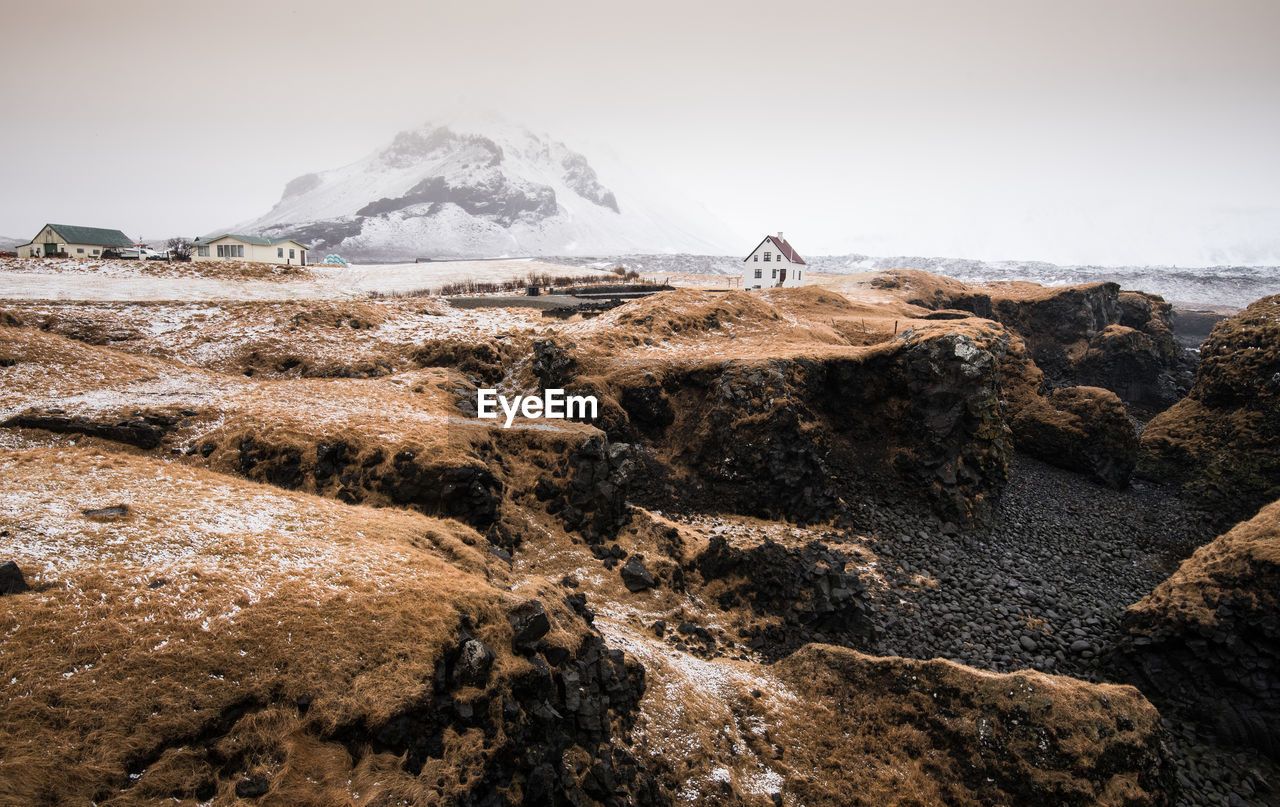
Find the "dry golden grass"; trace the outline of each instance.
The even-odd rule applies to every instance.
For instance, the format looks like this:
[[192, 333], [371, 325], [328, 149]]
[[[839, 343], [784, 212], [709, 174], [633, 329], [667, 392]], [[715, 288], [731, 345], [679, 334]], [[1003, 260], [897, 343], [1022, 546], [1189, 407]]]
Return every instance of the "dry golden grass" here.
[[16, 302], [0, 307], [0, 324], [18, 322], [28, 327], [133, 354], [150, 355], [228, 374], [274, 377], [350, 377], [377, 376], [414, 367], [416, 350], [430, 340], [471, 340], [524, 331], [537, 332], [544, 325], [535, 310], [455, 310], [439, 300], [424, 299], [369, 302], [359, 301], [254, 302], [216, 305], [201, 303], [72, 303]]
[[981, 319], [940, 322], [923, 319], [930, 312], [896, 300], [885, 302], [849, 297], [818, 286], [795, 289], [776, 289], [763, 292], [713, 292], [684, 289], [666, 292], [626, 304], [587, 321], [565, 323], [551, 333], [565, 343], [574, 343], [586, 374], [632, 376], [638, 371], [660, 375], [673, 367], [740, 361], [760, 361], [798, 357], [818, 358], [836, 356], [861, 359], [902, 345], [893, 338], [910, 330], [920, 338], [947, 333], [963, 333], [983, 342], [1003, 331], [997, 324]]

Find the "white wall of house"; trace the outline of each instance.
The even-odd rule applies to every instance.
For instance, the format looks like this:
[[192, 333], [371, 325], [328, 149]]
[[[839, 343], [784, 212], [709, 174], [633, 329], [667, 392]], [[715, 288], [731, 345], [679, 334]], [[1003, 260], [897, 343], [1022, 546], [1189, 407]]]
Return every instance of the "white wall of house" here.
[[[212, 261], [227, 261], [231, 260], [288, 265], [305, 265], [306, 249], [299, 242], [289, 241], [269, 246], [250, 244], [230, 236], [225, 236], [212, 242], [203, 248], [193, 247], [192, 260], [201, 262]], [[225, 247], [238, 247], [242, 255], [218, 254], [218, 246], [224, 246], [224, 252], [230, 253]]]
[[[765, 239], [743, 263], [743, 289], [781, 287], [789, 288], [804, 286], [804, 275], [807, 269], [806, 265], [794, 263], [787, 259], [770, 240]], [[785, 268], [785, 282], [780, 279]]]

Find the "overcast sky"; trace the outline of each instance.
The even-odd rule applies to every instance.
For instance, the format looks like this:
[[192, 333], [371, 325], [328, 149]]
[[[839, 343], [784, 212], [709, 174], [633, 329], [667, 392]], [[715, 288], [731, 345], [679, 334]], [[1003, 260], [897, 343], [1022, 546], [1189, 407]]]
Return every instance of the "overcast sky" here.
[[31, 237], [45, 221], [120, 227], [135, 235], [199, 234], [262, 214], [275, 203], [289, 178], [358, 160], [402, 130], [459, 110], [498, 110], [586, 153], [606, 147], [644, 171], [658, 172], [743, 234], [786, 230], [801, 252], [935, 255], [1112, 263], [1280, 262], [1280, 2], [1223, 0], [932, 2], [575, 1], [401, 2], [185, 2], [181, 0], [48, 0], [7, 6], [1, 54], [0, 235]]

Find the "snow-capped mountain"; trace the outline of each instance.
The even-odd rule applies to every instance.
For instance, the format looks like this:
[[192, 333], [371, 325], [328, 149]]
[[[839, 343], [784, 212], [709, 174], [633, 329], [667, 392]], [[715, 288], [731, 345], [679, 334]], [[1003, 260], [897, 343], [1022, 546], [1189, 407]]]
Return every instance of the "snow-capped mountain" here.
[[602, 255], [638, 252], [723, 252], [734, 243], [731, 233], [710, 214], [670, 189], [655, 189], [642, 182], [628, 182], [622, 171], [601, 178], [585, 157], [557, 141], [516, 126], [490, 121], [476, 127], [431, 124], [398, 134], [390, 144], [356, 163], [327, 171], [303, 175], [288, 183], [279, 202], [264, 216], [237, 226], [236, 231], [273, 236], [288, 236], [311, 244], [316, 255], [334, 251], [363, 260], [401, 260], [419, 257], [492, 257], [508, 255]]

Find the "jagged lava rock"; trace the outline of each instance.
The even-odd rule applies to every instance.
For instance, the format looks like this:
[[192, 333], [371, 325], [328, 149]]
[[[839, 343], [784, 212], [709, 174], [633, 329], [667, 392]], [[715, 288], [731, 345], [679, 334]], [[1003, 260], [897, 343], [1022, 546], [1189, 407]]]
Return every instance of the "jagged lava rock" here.
[[652, 575], [644, 563], [642, 556], [632, 555], [620, 570], [620, 574], [627, 589], [634, 593], [646, 590], [653, 587], [655, 582]]
[[717, 534], [694, 560], [693, 566], [706, 584], [713, 584], [721, 607], [728, 611], [741, 603], [757, 614], [782, 617], [782, 624], [768, 629], [753, 639], [752, 646], [770, 656], [779, 657], [810, 640], [815, 632], [853, 644], [863, 645], [877, 628], [872, 621], [867, 584], [855, 573], [846, 569], [853, 565], [845, 553], [816, 541], [795, 549], [770, 540], [748, 547], [735, 546]]
[[1155, 700], [1186, 708], [1225, 740], [1251, 746], [1280, 760], [1280, 501], [1196, 551], [1172, 576], [1124, 614], [1125, 634], [1114, 660]]

